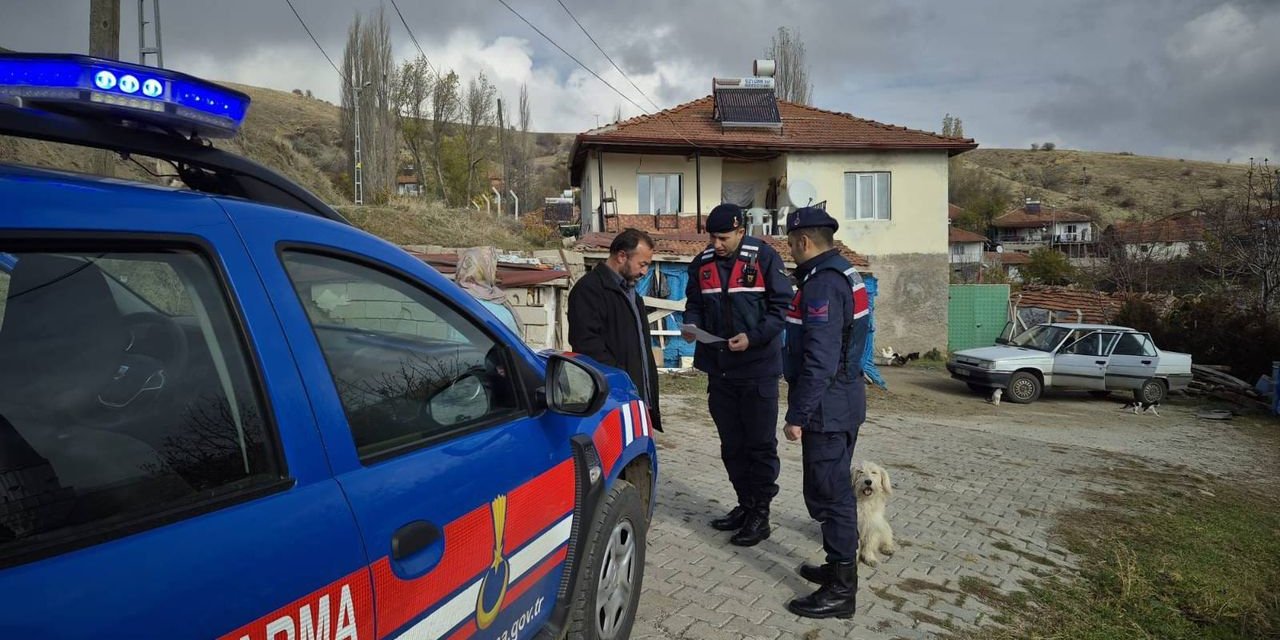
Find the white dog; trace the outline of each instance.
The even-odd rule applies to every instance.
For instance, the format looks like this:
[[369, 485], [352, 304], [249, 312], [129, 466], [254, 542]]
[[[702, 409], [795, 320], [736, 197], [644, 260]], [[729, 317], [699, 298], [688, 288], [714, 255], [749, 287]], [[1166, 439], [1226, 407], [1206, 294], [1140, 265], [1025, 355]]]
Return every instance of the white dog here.
[[885, 516], [885, 507], [892, 492], [892, 485], [888, 472], [874, 462], [864, 462], [855, 471], [853, 483], [857, 504], [857, 515], [859, 542], [859, 559], [870, 566], [876, 566], [879, 562], [878, 552], [891, 556], [897, 551], [892, 530]]

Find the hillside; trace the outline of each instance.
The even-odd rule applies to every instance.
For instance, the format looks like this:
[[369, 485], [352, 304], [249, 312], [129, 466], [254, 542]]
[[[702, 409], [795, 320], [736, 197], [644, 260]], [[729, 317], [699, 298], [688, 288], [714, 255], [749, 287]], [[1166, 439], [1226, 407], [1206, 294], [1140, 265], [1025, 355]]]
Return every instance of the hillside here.
[[[388, 207], [351, 207], [338, 182], [348, 170], [339, 132], [340, 112], [335, 104], [286, 92], [230, 83], [222, 83], [250, 95], [252, 103], [239, 137], [215, 141], [216, 146], [244, 155], [279, 172], [307, 188], [328, 203], [338, 206], [355, 224], [396, 242], [466, 246], [489, 241], [505, 249], [543, 245], [545, 239], [514, 225], [474, 215], [469, 211], [452, 211], [427, 203], [402, 202]], [[85, 173], [95, 173], [98, 152], [81, 147], [32, 141], [0, 136], [0, 161]], [[558, 192], [573, 135], [537, 132], [533, 137], [535, 171], [545, 175], [548, 193]], [[170, 173], [172, 168], [140, 157], [141, 166], [130, 161], [114, 160], [114, 177], [145, 182], [158, 180], [147, 172]]]
[[1231, 187], [1243, 180], [1248, 169], [1247, 163], [1227, 164], [1113, 153], [1069, 150], [1040, 151], [982, 148], [957, 156], [955, 162], [961, 167], [975, 168], [1008, 188], [1013, 198], [1038, 197], [1051, 206], [1096, 213], [1101, 224], [1141, 216], [1154, 217], [1197, 206], [1227, 194]]

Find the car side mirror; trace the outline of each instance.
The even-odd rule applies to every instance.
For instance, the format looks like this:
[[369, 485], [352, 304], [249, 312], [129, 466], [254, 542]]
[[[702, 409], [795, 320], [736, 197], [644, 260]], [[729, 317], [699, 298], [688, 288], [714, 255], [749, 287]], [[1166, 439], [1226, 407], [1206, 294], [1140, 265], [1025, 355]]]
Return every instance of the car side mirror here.
[[559, 413], [577, 416], [587, 416], [595, 413], [603, 406], [609, 390], [607, 383], [602, 374], [595, 369], [565, 356], [557, 354], [550, 357], [546, 377], [546, 386], [542, 393], [550, 410]]

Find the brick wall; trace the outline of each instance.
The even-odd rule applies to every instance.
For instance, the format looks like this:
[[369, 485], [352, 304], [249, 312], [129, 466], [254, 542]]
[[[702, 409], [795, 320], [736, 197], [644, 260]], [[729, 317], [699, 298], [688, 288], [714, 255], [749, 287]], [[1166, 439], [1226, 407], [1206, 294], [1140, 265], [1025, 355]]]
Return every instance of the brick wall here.
[[[661, 217], [662, 229], [655, 229], [655, 216], [651, 214], [620, 214], [615, 217], [606, 218], [607, 232], [617, 232], [626, 228], [636, 228], [647, 232], [670, 233], [698, 233], [697, 224], [697, 215], [693, 213], [684, 213], [674, 216], [665, 215]], [[679, 228], [675, 227], [674, 222], [678, 222]], [[706, 214], [704, 212], [703, 217], [704, 224]]]

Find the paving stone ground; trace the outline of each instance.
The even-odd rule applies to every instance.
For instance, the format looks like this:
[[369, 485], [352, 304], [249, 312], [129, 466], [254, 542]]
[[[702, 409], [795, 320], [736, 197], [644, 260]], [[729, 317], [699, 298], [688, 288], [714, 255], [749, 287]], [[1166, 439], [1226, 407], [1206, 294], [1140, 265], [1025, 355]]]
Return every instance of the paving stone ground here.
[[[719, 459], [718, 440], [702, 396], [693, 394], [663, 397], [665, 434], [659, 434], [661, 474], [657, 509], [649, 534], [644, 584], [633, 639], [927, 638], [991, 623], [992, 610], [967, 592], [976, 584], [1007, 593], [1023, 589], [1023, 582], [1071, 572], [1077, 560], [1049, 535], [1059, 512], [1088, 504], [1088, 491], [1115, 491], [1104, 475], [1114, 467], [1176, 468], [1207, 475], [1229, 462], [1229, 472], [1245, 477], [1274, 477], [1275, 449], [1259, 452], [1255, 441], [1233, 430], [1195, 420], [1193, 407], [1171, 406], [1158, 418], [1118, 412], [1119, 404], [1076, 395], [1047, 399], [1043, 405], [991, 407], [936, 372], [891, 373], [890, 393], [879, 398], [859, 436], [854, 460], [874, 460], [889, 469], [895, 490], [886, 512], [901, 549], [876, 568], [859, 565], [858, 612], [852, 620], [814, 621], [787, 613], [785, 601], [813, 588], [794, 572], [800, 562], [822, 560], [819, 529], [806, 513], [801, 496], [800, 446], [781, 441], [781, 491], [773, 504], [773, 537], [756, 547], [744, 549], [727, 544], [729, 534], [713, 531], [705, 522], [732, 507], [732, 494]], [[1219, 431], [1206, 447], [1205, 433], [1212, 428]]]

